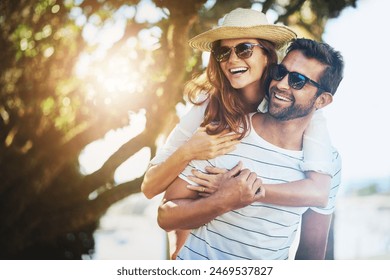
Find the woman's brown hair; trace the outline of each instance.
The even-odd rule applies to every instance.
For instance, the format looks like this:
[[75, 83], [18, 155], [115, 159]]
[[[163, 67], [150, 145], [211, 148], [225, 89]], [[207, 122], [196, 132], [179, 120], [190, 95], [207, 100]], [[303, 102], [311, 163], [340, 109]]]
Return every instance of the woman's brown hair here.
[[[207, 134], [217, 134], [227, 129], [241, 135], [240, 139], [245, 136], [249, 129], [249, 123], [247, 118], [248, 110], [248, 105], [245, 101], [243, 95], [233, 88], [228, 80], [223, 73], [219, 64], [216, 60], [213, 55], [210, 55], [209, 63], [206, 69], [206, 75], [200, 75], [189, 82], [186, 86], [186, 93], [190, 101], [197, 106], [209, 100], [205, 113], [204, 120], [200, 126], [207, 126]], [[259, 43], [265, 48], [260, 48], [267, 57], [267, 64], [260, 80], [261, 88], [264, 89], [263, 94], [267, 92], [270, 81], [269, 74], [269, 69], [270, 65], [277, 62], [277, 55], [274, 45], [269, 41], [258, 39]], [[206, 94], [207, 98], [200, 101], [197, 100], [200, 93]], [[220, 40], [214, 43], [213, 48], [220, 46]], [[213, 123], [213, 126], [206, 125]]]

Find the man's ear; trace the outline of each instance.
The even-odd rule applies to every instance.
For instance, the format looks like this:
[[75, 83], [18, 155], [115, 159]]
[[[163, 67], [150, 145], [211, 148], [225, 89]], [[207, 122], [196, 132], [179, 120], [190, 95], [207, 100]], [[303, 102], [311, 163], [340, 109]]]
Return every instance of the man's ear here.
[[332, 103], [333, 99], [333, 95], [328, 92], [324, 92], [319, 96], [317, 98], [315, 104], [316, 109], [320, 109]]

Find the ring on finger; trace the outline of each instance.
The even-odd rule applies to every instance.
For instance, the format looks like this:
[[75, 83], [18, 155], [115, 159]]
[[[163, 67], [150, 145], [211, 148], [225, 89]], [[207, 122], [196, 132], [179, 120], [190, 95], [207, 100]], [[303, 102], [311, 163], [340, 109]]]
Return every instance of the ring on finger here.
[[205, 192], [205, 189], [207, 188], [203, 187], [202, 186], [201, 192]]

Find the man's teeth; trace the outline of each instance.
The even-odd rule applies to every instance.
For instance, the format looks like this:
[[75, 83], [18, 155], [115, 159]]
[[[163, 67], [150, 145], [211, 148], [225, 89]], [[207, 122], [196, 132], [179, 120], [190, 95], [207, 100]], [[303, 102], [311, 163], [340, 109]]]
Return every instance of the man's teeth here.
[[275, 97], [278, 99], [286, 101], [291, 101], [291, 100], [287, 98], [277, 94], [275, 94]]
[[230, 69], [230, 71], [232, 74], [243, 73], [247, 71], [249, 69], [245, 67], [240, 67], [236, 68]]

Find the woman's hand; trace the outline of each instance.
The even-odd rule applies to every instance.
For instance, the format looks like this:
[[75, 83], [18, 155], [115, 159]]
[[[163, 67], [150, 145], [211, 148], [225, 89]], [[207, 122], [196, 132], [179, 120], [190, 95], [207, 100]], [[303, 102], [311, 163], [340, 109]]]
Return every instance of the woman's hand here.
[[189, 179], [199, 186], [189, 185], [186, 187], [189, 189], [198, 192], [200, 196], [208, 196], [213, 193], [221, 186], [221, 182], [227, 178], [235, 177], [241, 172], [242, 166], [241, 160], [237, 165], [233, 167], [230, 171], [224, 168], [221, 168], [209, 166], [206, 167], [206, 171], [209, 173], [204, 173], [194, 169], [192, 172], [194, 176], [189, 176]]
[[239, 135], [231, 133], [228, 131], [224, 131], [220, 134], [212, 135], [207, 134], [205, 127], [200, 127], [193, 135], [184, 145], [185, 150], [188, 158], [192, 160], [202, 160], [211, 159], [216, 157], [230, 152], [234, 150], [237, 143], [239, 143]]
[[187, 188], [194, 191], [197, 191], [199, 196], [206, 197], [212, 195], [218, 199], [223, 199], [228, 207], [232, 210], [247, 206], [248, 205], [265, 197], [265, 190], [262, 185], [262, 180], [257, 175], [257, 174], [247, 169], [242, 169], [242, 163], [240, 162], [230, 170], [223, 169], [215, 167], [207, 167], [206, 170], [211, 174], [207, 174], [194, 170], [192, 174], [196, 175], [189, 178], [200, 186], [187, 185]]

